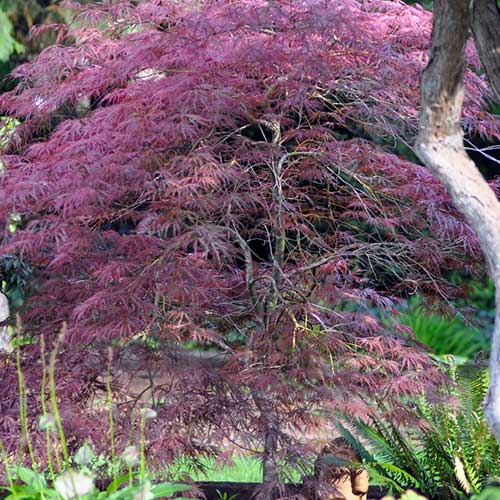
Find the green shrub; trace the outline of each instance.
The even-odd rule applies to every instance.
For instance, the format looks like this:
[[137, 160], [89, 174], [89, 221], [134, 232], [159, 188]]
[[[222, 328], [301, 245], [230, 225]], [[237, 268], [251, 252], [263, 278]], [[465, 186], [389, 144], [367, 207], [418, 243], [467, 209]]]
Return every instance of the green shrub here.
[[458, 357], [469, 358], [480, 352], [488, 353], [489, 349], [486, 332], [475, 327], [467, 325], [462, 317], [457, 315], [450, 317], [426, 309], [418, 298], [410, 301], [407, 309], [402, 311], [398, 319], [400, 323], [411, 328], [418, 340], [429, 347], [434, 354], [441, 355], [451, 354]]
[[393, 491], [401, 493], [408, 488], [413, 488], [432, 499], [465, 499], [484, 490], [489, 483], [500, 476], [500, 446], [488, 428], [483, 412], [483, 403], [488, 383], [488, 371], [484, 366], [468, 364], [458, 370], [450, 356], [446, 369], [453, 383], [442, 395], [442, 400], [436, 401], [424, 395], [414, 403], [416, 415], [422, 420], [422, 426], [404, 430], [392, 422], [376, 418], [367, 423], [358, 420], [353, 422], [354, 431], [339, 423], [339, 429], [343, 435], [360, 454], [372, 477], [379, 480]]
[[22, 53], [24, 49], [23, 45], [16, 41], [13, 34], [13, 25], [6, 12], [7, 3], [6, 0], [0, 0], [0, 62], [4, 62], [8, 61], [11, 55], [15, 53]]

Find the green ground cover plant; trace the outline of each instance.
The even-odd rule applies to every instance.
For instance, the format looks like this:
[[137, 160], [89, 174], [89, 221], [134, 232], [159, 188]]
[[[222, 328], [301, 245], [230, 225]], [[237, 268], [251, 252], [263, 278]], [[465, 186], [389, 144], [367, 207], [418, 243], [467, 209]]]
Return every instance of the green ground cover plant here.
[[160, 498], [169, 498], [178, 493], [191, 489], [189, 485], [170, 483], [152, 484], [149, 480], [135, 481], [128, 475], [115, 478], [106, 489], [101, 491], [96, 488], [92, 476], [88, 473], [70, 469], [56, 477], [53, 482], [47, 482], [43, 474], [39, 473], [32, 469], [14, 465], [11, 469], [11, 485], [0, 487], [7, 492], [4, 500], [62, 500], [70, 500], [74, 498], [85, 498], [85, 500], [130, 500], [134, 499], [153, 500]]
[[194, 481], [234, 482], [260, 482], [262, 479], [262, 462], [253, 457], [233, 457], [231, 465], [217, 465], [215, 459], [207, 457], [202, 457], [195, 462], [189, 458], [176, 460], [167, 470], [166, 476], [174, 480], [181, 480], [187, 476]]

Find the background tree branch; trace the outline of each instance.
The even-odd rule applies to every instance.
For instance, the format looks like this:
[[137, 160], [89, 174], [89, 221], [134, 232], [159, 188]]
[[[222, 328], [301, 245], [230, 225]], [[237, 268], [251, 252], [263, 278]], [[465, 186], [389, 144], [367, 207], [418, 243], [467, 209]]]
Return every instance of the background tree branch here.
[[496, 100], [500, 102], [500, 11], [495, 0], [472, 0], [470, 6], [470, 21], [476, 47], [484, 70], [488, 78], [491, 87], [495, 95]]

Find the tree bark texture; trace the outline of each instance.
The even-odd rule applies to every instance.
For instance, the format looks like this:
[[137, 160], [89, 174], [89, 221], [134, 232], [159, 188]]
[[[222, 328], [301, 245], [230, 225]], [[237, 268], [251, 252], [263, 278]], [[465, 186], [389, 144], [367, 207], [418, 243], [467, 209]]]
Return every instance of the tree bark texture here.
[[472, 0], [470, 3], [470, 21], [475, 43], [481, 62], [497, 101], [500, 102], [500, 11], [495, 0]]
[[[488, 270], [496, 286], [496, 316], [491, 348], [490, 365], [490, 385], [485, 408], [486, 419], [496, 438], [500, 441], [500, 217], [500, 204], [495, 195], [467, 154], [463, 145], [463, 133], [460, 123], [464, 89], [463, 80], [466, 62], [464, 51], [471, 23], [471, 12], [477, 14], [473, 4], [469, 10], [469, 0], [435, 0], [430, 61], [422, 75], [421, 84], [421, 102], [420, 129], [416, 147], [417, 154], [427, 167], [443, 182], [456, 206], [460, 210], [476, 233], [486, 258]], [[499, 57], [488, 41], [483, 40], [478, 43], [488, 55], [485, 64]], [[480, 30], [482, 36], [490, 36], [485, 24]], [[480, 3], [487, 5], [496, 1], [478, 0], [476, 10]], [[475, 33], [479, 33], [476, 20]], [[500, 31], [500, 23], [496, 26]], [[500, 44], [496, 50], [500, 52]]]

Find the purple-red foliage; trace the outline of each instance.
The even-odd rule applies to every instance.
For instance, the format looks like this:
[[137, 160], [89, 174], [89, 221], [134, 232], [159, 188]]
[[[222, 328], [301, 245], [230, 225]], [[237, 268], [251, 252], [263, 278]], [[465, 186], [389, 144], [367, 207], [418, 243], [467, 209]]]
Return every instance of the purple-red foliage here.
[[[315, 424], [315, 411], [322, 406], [362, 415], [369, 411], [364, 395], [395, 402], [436, 382], [440, 378], [431, 361], [406, 332], [379, 320], [393, 311], [395, 299], [411, 292], [453, 294], [442, 273], [479, 262], [479, 246], [439, 183], [425, 168], [390, 152], [393, 146], [411, 143], [417, 127], [418, 77], [426, 62], [431, 26], [429, 13], [391, 0], [210, 0], [187, 2], [148, 0], [135, 6], [121, 1], [82, 9], [79, 27], [60, 31], [60, 42], [75, 39], [74, 44], [49, 47], [32, 63], [18, 68], [19, 86], [1, 99], [1, 113], [22, 120], [3, 157], [5, 168], [1, 178], [0, 211], [4, 230], [0, 253], [16, 254], [35, 268], [33, 290], [21, 315], [25, 329], [36, 338], [43, 333], [50, 345], [64, 321], [68, 326], [58, 366], [59, 391], [63, 400], [63, 423], [76, 440], [90, 432], [95, 444], [100, 446], [107, 419], [88, 412], [86, 402], [105, 363], [106, 349], [112, 341], [118, 351], [142, 334], [154, 338], [160, 347], [146, 358], [176, 376], [162, 394], [169, 404], [159, 407], [159, 418], [149, 426], [148, 452], [159, 459], [199, 450], [224, 439], [255, 450], [270, 431], [277, 437], [278, 452], [292, 460], [297, 447], [289, 432]], [[463, 123], [468, 133], [498, 139], [500, 123], [485, 111], [486, 81], [469, 69]], [[17, 404], [14, 368], [1, 371], [0, 436], [11, 451], [17, 446]], [[227, 351], [229, 361], [218, 371], [177, 363], [167, 354], [190, 340]], [[38, 388], [37, 342], [22, 350], [27, 383]], [[126, 404], [118, 414], [120, 444], [125, 443], [133, 419]], [[34, 393], [29, 398], [32, 417], [40, 410]], [[14, 214], [20, 221], [14, 233], [7, 228]], [[471, 50], [471, 64], [478, 64]]]

